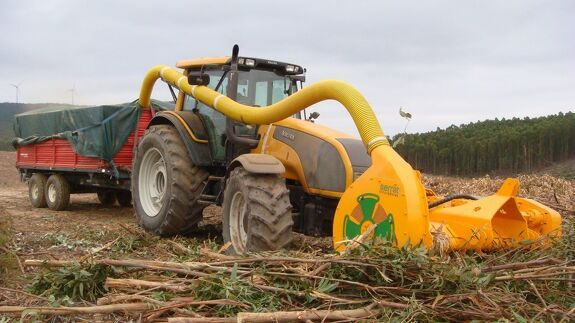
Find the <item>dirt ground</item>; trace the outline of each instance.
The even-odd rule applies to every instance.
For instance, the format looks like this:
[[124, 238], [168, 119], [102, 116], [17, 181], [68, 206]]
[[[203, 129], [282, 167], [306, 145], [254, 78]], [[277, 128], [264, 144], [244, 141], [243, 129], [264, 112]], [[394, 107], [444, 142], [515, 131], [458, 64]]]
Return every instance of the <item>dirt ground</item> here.
[[[46, 208], [33, 208], [29, 203], [26, 183], [21, 182], [15, 164], [15, 152], [0, 152], [0, 229], [4, 230], [8, 240], [7, 245], [10, 251], [18, 256], [16, 260], [22, 262], [26, 259], [52, 259], [61, 260], [84, 257], [121, 236], [124, 245], [99, 253], [114, 256], [122, 253], [127, 256], [147, 259], [171, 259], [174, 255], [167, 251], [163, 243], [166, 239], [160, 239], [147, 233], [138, 226], [132, 208], [122, 208], [117, 205], [113, 207], [105, 207], [100, 204], [95, 194], [72, 194], [69, 208], [64, 211], [52, 211]], [[186, 245], [210, 244], [214, 249], [222, 245], [221, 232], [221, 208], [214, 206], [204, 209], [204, 217], [193, 237], [184, 238], [180, 237], [172, 239]], [[0, 282], [0, 287], [19, 288], [27, 284], [32, 277], [27, 268], [23, 275], [17, 263], [0, 263]], [[315, 239], [296, 234], [294, 248], [329, 248], [329, 239]], [[3, 293], [0, 289], [0, 306], [12, 303], [10, 296], [3, 299]], [[158, 243], [150, 246], [151, 241]], [[3, 275], [1, 269], [5, 269]]]
[[[100, 205], [95, 194], [72, 195], [70, 209], [58, 212], [47, 209], [33, 209], [28, 200], [27, 186], [20, 181], [15, 165], [15, 152], [0, 152], [0, 305], [15, 305], [28, 306], [46, 303], [47, 298], [31, 295], [27, 291], [38, 269], [23, 266], [24, 262], [29, 259], [52, 260], [83, 260], [96, 254], [100, 258], [106, 257], [114, 259], [129, 258], [133, 259], [170, 260], [178, 259], [177, 249], [183, 247], [192, 250], [207, 248], [217, 252], [222, 246], [221, 229], [221, 210], [217, 207], [209, 207], [204, 212], [204, 218], [194, 236], [186, 238], [180, 237], [165, 239], [150, 235], [138, 227], [132, 208], [106, 207]], [[562, 179], [546, 175], [527, 175], [519, 177], [522, 183], [521, 196], [534, 198], [557, 209], [562, 213], [572, 215], [575, 208], [575, 201], [572, 197], [575, 192], [575, 181]], [[496, 191], [502, 180], [486, 177], [471, 179], [464, 179], [433, 176], [425, 176], [425, 185], [440, 194], [459, 193], [463, 192], [476, 195], [487, 195]], [[297, 251], [331, 253], [330, 238], [317, 239], [296, 234], [292, 248]]]
[[95, 194], [79, 194], [71, 196], [71, 204], [68, 210], [57, 212], [46, 208], [40, 209], [33, 208], [28, 201], [28, 192], [26, 184], [20, 181], [18, 173], [14, 165], [15, 161], [15, 154], [11, 152], [0, 152], [0, 207], [10, 220], [12, 229], [14, 233], [16, 246], [20, 252], [27, 252], [32, 253], [41, 251], [45, 246], [43, 242], [48, 236], [60, 233], [74, 235], [86, 232], [82, 229], [91, 227], [103, 230], [108, 230], [117, 227], [119, 223], [131, 225], [134, 221], [131, 209], [118, 207], [106, 208], [100, 205]]

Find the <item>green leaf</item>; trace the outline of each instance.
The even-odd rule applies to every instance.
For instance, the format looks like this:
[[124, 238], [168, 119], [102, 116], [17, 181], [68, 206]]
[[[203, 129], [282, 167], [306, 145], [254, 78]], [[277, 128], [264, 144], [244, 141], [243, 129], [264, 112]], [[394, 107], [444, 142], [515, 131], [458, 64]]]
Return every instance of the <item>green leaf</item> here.
[[56, 299], [54, 295], [50, 294], [48, 297], [49, 302], [51, 302], [51, 303], [56, 301]]
[[87, 276], [92, 276], [92, 275], [91, 273], [87, 271], [82, 269], [81, 271], [80, 269], [80, 273], [84, 276], [89, 277]]
[[323, 278], [320, 281], [319, 285], [318, 283], [317, 291], [318, 291], [322, 293], [327, 293], [331, 292], [337, 288], [339, 284], [338, 282], [330, 283], [330, 280]]
[[238, 264], [236, 263], [235, 262], [231, 272], [231, 279], [233, 280], [237, 280], [237, 276]]
[[66, 306], [70, 306], [74, 305], [74, 303], [69, 296], [66, 296], [62, 298], [61, 302]]
[[513, 310], [511, 310], [512, 313], [517, 322], [522, 323], [527, 323], [528, 321], [524, 317], [517, 313]]
[[490, 284], [494, 279], [496, 275], [492, 273], [490, 274], [489, 274], [479, 278], [477, 282], [478, 282], [478, 284], [482, 286], [486, 286]]

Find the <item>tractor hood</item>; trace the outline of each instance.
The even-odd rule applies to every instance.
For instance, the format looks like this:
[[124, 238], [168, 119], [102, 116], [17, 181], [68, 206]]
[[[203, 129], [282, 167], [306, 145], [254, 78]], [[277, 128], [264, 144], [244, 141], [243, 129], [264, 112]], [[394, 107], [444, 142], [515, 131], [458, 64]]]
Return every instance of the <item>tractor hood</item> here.
[[258, 152], [274, 155], [282, 161], [286, 167], [288, 175], [292, 175], [293, 179], [299, 181], [303, 186], [320, 195], [331, 197], [339, 197], [351, 183], [361, 175], [371, 164], [371, 159], [367, 153], [361, 140], [357, 139], [350, 135], [336, 130], [307, 121], [291, 118], [287, 118], [269, 126], [262, 126], [261, 133], [264, 144], [257, 148]]

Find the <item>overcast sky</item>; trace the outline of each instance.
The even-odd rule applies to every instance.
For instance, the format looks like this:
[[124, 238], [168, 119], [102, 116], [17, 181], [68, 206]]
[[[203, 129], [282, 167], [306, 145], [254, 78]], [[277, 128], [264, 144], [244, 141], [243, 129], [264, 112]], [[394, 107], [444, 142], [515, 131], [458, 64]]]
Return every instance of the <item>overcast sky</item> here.
[[[363, 93], [375, 110], [387, 134], [402, 132], [405, 123], [398, 114], [400, 106], [414, 115], [407, 132], [417, 132], [490, 118], [536, 116], [575, 110], [575, 1], [299, 1], [84, 1], [19, 1], [0, 0], [0, 102], [15, 102], [15, 90], [9, 83], [21, 83], [20, 101], [29, 103], [44, 102], [71, 102], [71, 87], [75, 84], [77, 104], [107, 104], [127, 102], [137, 98], [141, 80], [149, 68], [157, 64], [174, 65], [177, 59], [229, 55], [234, 43], [240, 44], [240, 55], [260, 57], [295, 63], [306, 67], [308, 84], [324, 79], [340, 79], [351, 83]], [[335, 103], [325, 103], [311, 109], [322, 113], [318, 122], [356, 134], [350, 116]], [[157, 84], [155, 94], [157, 98], [168, 99], [166, 88]]]

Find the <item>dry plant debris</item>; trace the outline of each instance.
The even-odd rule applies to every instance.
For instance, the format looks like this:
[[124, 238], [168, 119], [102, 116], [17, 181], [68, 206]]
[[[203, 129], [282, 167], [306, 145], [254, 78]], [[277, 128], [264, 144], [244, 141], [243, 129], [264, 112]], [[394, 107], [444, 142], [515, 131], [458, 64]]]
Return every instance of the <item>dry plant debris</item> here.
[[[0, 322], [21, 318], [40, 319], [123, 321], [130, 319], [151, 322], [243, 322], [401, 321], [445, 321], [494, 320], [575, 322], [575, 223], [573, 194], [575, 182], [547, 176], [521, 176], [522, 196], [535, 198], [558, 209], [563, 215], [563, 236], [552, 248], [542, 249], [535, 243], [511, 250], [485, 254], [454, 252], [436, 256], [421, 248], [397, 248], [380, 241], [366, 242], [342, 255], [306, 248], [236, 257], [219, 253], [221, 242], [209, 240], [204, 242], [192, 239], [159, 239], [127, 226], [123, 237], [111, 237], [88, 253], [74, 259], [54, 259], [46, 255], [20, 257], [26, 273], [33, 280], [23, 289], [0, 288], [0, 294], [9, 294], [22, 302], [0, 306]], [[503, 179], [485, 177], [474, 179], [467, 179], [426, 176], [426, 185], [441, 194], [460, 193], [486, 195], [496, 190]]]

